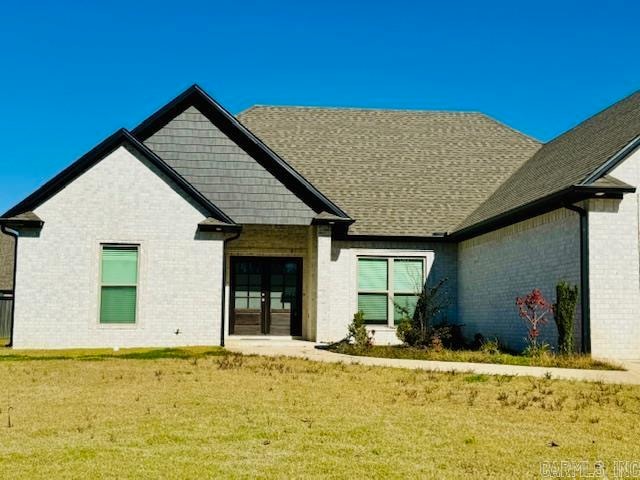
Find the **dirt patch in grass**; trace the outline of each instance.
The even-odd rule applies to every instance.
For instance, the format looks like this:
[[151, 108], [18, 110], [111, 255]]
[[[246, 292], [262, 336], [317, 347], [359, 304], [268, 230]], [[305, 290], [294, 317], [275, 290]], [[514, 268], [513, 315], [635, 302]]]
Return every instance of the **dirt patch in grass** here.
[[480, 351], [468, 350], [451, 350], [445, 349], [440, 351], [421, 349], [404, 346], [374, 346], [367, 349], [358, 349], [349, 344], [341, 343], [328, 347], [331, 351], [350, 355], [374, 357], [459, 362], [504, 364], [508, 365], [531, 366], [583, 369], [612, 370], [626, 370], [621, 366], [616, 364], [593, 359], [586, 355], [558, 355], [548, 354], [532, 357], [505, 353], [493, 354]]
[[442, 373], [353, 365], [318, 363], [300, 359], [243, 356], [216, 349], [213, 355], [202, 355], [207, 349], [179, 349], [188, 355], [152, 359], [154, 350], [137, 358], [117, 356], [91, 359], [79, 352], [67, 352], [62, 362], [59, 351], [52, 359], [33, 351], [38, 361], [0, 361], [0, 467], [3, 478], [49, 479], [53, 478], [182, 479], [223, 478], [539, 478], [541, 461], [602, 461], [611, 473], [615, 459], [640, 459], [640, 387], [517, 377]]

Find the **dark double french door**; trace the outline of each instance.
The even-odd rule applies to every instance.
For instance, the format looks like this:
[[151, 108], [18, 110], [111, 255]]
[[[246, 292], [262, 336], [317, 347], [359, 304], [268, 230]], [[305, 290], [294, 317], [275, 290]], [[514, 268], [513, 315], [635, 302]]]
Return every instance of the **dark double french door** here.
[[231, 300], [230, 333], [237, 335], [261, 335], [300, 336], [302, 332], [302, 264], [300, 258], [254, 257], [231, 257]]

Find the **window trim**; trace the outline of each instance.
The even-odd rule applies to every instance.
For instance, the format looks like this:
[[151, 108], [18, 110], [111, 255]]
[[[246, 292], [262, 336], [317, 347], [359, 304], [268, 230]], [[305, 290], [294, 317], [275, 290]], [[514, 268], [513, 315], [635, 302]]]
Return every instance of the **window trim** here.
[[358, 312], [358, 297], [361, 293], [365, 294], [369, 293], [386, 294], [382, 291], [377, 291], [359, 290], [359, 277], [360, 265], [359, 261], [361, 258], [380, 259], [387, 261], [387, 288], [386, 292], [387, 300], [387, 323], [368, 323], [365, 317], [365, 324], [372, 328], [386, 328], [395, 329], [395, 307], [394, 296], [396, 293], [400, 295], [408, 295], [410, 292], [394, 292], [394, 260], [422, 260], [423, 275], [422, 282], [425, 283], [432, 266], [434, 254], [432, 251], [377, 250], [354, 250], [355, 262], [355, 311]]
[[[98, 283], [97, 323], [100, 328], [109, 329], [134, 329], [138, 327], [140, 323], [139, 313], [140, 315], [140, 286], [142, 246], [140, 242], [99, 242], [98, 253]], [[102, 276], [103, 255], [104, 249], [109, 247], [114, 248], [135, 248], [137, 251], [136, 275], [137, 277], [135, 285], [105, 285], [113, 287], [131, 287], [135, 286], [136, 290], [135, 310], [134, 315], [135, 321], [131, 323], [103, 323], [101, 318], [102, 302], [102, 293], [104, 286]]]

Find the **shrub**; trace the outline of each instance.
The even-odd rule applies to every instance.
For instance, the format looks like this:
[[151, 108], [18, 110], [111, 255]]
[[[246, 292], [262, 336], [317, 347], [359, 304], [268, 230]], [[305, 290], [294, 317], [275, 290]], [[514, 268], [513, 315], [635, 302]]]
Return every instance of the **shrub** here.
[[365, 325], [364, 313], [361, 310], [354, 315], [352, 322], [348, 327], [347, 341], [353, 344], [356, 349], [361, 350], [369, 349], [373, 344], [373, 339], [374, 333], [369, 333]]
[[500, 345], [497, 338], [492, 340], [484, 339], [481, 341], [479, 349], [482, 352], [491, 355], [497, 355], [501, 353], [500, 349]]
[[531, 292], [525, 296], [516, 298], [516, 304], [520, 317], [525, 323], [527, 327], [527, 338], [529, 345], [526, 349], [534, 351], [539, 348], [538, 339], [540, 332], [540, 327], [548, 323], [546, 316], [553, 310], [552, 306], [545, 298], [540, 290], [536, 288]]
[[445, 348], [449, 349], [451, 345], [452, 333], [452, 326], [445, 324], [440, 324], [432, 329], [429, 341], [429, 348], [437, 352], [442, 352]]
[[573, 332], [576, 309], [578, 297], [578, 287], [569, 285], [566, 281], [560, 281], [556, 287], [556, 303], [554, 306], [554, 318], [558, 332], [558, 351], [563, 354], [570, 354], [574, 352], [574, 339]]
[[481, 333], [476, 333], [472, 342], [469, 343], [469, 348], [474, 351], [480, 350], [482, 346], [487, 340]]
[[[447, 280], [446, 277], [433, 286], [426, 285], [422, 289], [418, 296], [415, 309], [412, 313], [407, 307], [397, 304], [395, 305], [405, 317], [397, 329], [397, 336], [403, 342], [411, 346], [418, 347], [430, 347], [433, 335], [437, 332], [434, 326], [436, 321], [444, 321], [445, 310], [450, 304], [449, 296], [445, 286]], [[442, 337], [439, 342], [442, 343]]]
[[551, 348], [549, 344], [545, 342], [541, 343], [531, 344], [525, 348], [522, 355], [529, 357], [542, 357], [551, 353]]

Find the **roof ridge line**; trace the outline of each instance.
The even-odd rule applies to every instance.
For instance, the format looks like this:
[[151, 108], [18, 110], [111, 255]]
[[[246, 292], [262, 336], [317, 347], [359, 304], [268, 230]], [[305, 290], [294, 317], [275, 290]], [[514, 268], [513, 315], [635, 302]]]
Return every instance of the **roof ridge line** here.
[[261, 104], [257, 103], [246, 109], [238, 113], [237, 115], [243, 114], [253, 109], [262, 108], [298, 109], [329, 110], [364, 111], [400, 112], [413, 113], [434, 113], [457, 114], [461, 114], [480, 115], [490, 117], [481, 111], [475, 110], [451, 110], [435, 109], [431, 110], [427, 109], [399, 108], [369, 107], [345, 106], [332, 106], [310, 105], [305, 105]]
[[517, 129], [506, 123], [490, 115], [485, 113], [480, 114], [484, 116], [505, 128], [540, 145], [541, 147], [544, 143], [536, 138]]

